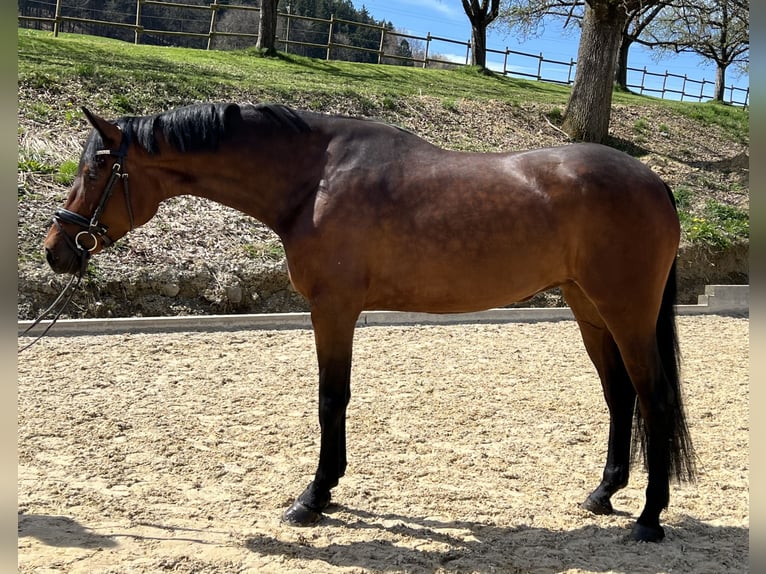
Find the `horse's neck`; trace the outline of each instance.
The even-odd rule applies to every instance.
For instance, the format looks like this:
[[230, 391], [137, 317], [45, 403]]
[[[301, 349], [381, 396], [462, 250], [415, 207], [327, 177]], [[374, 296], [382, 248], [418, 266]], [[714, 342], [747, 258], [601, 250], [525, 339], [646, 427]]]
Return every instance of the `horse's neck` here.
[[257, 219], [279, 234], [281, 221], [289, 218], [303, 200], [316, 189], [319, 175], [314, 183], [312, 172], [301, 165], [299, 159], [292, 163], [285, 158], [261, 158], [247, 155], [242, 149], [235, 153], [220, 152], [194, 156], [178, 153], [173, 161], [165, 162], [164, 199], [182, 195], [192, 195], [205, 198], [240, 211]]

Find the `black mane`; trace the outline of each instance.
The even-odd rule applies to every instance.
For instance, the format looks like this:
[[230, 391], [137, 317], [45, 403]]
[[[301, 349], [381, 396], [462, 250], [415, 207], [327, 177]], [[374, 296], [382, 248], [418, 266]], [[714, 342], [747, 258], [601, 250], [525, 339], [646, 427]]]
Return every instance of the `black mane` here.
[[[124, 131], [130, 130], [131, 139], [150, 153], [158, 153], [158, 135], [181, 152], [209, 152], [216, 151], [223, 140], [246, 121], [254, 120], [271, 127], [291, 130], [298, 133], [311, 131], [307, 123], [293, 110], [285, 106], [276, 104], [265, 104], [204, 103], [190, 105], [153, 115], [121, 118], [114, 122]], [[105, 146], [95, 129], [86, 143], [83, 158], [93, 159], [96, 153]]]

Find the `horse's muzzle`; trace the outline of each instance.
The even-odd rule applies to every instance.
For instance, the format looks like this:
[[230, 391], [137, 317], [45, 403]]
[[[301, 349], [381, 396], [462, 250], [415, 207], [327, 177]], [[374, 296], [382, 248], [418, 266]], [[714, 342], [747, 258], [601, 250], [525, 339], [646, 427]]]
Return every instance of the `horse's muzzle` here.
[[71, 274], [75, 274], [79, 272], [81, 267], [81, 261], [71, 249], [57, 249], [53, 247], [46, 246], [44, 249], [47, 262], [53, 271], [60, 274], [64, 273]]

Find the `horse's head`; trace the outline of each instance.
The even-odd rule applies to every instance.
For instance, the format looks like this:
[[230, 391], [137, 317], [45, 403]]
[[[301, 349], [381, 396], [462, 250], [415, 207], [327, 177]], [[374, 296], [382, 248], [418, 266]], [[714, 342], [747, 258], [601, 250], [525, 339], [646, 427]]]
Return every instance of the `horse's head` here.
[[57, 209], [53, 216], [53, 223], [44, 241], [44, 247], [48, 263], [55, 272], [75, 274], [83, 272], [89, 256], [107, 247], [133, 229], [137, 223], [135, 217], [144, 214], [135, 213], [128, 183], [128, 173], [130, 166], [129, 153], [132, 147], [129, 121], [120, 125], [106, 121], [83, 108], [85, 115], [94, 128], [89, 137], [80, 160], [78, 171], [63, 208]]

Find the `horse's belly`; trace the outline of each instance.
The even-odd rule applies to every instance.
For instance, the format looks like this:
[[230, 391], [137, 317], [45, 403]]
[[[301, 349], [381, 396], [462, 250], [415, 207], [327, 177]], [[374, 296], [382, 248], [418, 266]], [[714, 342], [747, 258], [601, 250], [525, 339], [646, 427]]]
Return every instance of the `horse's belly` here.
[[450, 258], [433, 259], [404, 257], [396, 263], [383, 266], [371, 265], [365, 309], [444, 313], [472, 312], [506, 305], [527, 299], [537, 293], [566, 281], [565, 264], [557, 254], [541, 255], [529, 259], [525, 257], [513, 257], [509, 254], [507, 258], [489, 257], [480, 259]]

